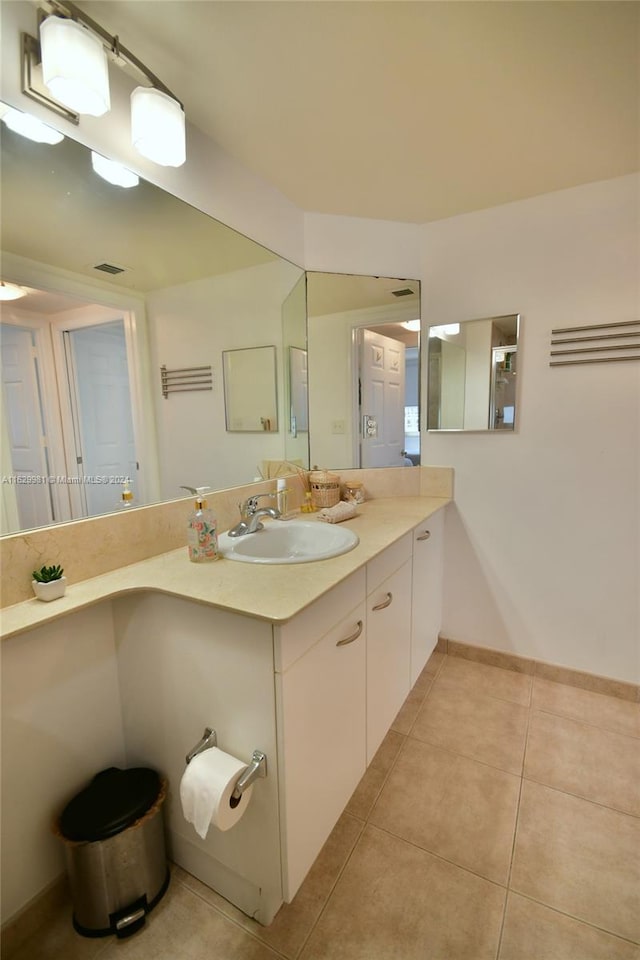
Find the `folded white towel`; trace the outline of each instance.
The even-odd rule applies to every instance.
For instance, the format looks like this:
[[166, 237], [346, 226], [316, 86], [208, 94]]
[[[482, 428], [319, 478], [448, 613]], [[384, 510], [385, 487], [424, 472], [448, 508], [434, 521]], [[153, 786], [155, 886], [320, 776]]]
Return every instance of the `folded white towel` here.
[[318, 514], [318, 519], [330, 523], [338, 523], [356, 516], [357, 511], [356, 504], [344, 501], [340, 501], [339, 503], [329, 508], [322, 508]]

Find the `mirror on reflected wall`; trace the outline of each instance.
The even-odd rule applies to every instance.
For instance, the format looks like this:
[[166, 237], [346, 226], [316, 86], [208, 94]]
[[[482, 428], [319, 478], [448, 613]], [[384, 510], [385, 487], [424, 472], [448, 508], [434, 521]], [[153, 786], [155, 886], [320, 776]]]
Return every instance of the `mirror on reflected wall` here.
[[309, 437], [311, 464], [318, 467], [357, 468], [420, 465], [419, 411], [420, 331], [420, 283], [416, 280], [308, 272], [307, 276]]
[[[104, 181], [92, 169], [90, 149], [67, 138], [57, 145], [36, 144], [3, 127], [1, 146], [1, 206], [2, 280], [20, 285], [24, 296], [1, 305], [0, 350], [2, 361], [2, 439], [1, 533], [6, 533], [113, 511], [121, 506], [124, 480], [128, 482], [135, 506], [183, 496], [182, 484], [220, 489], [253, 481], [262, 462], [288, 457], [289, 345], [306, 348], [306, 312], [302, 269], [144, 180], [128, 190]], [[223, 354], [260, 347], [271, 343], [268, 412], [259, 397], [255, 410], [243, 405], [240, 420], [268, 422], [268, 430], [228, 432], [225, 416]], [[169, 371], [211, 367], [207, 387], [162, 393], [160, 369], [164, 364]], [[296, 457], [308, 465], [307, 435], [298, 434]]]
[[428, 431], [514, 431], [516, 422], [517, 357], [520, 319], [519, 315], [508, 315], [430, 326], [428, 342], [427, 427]]

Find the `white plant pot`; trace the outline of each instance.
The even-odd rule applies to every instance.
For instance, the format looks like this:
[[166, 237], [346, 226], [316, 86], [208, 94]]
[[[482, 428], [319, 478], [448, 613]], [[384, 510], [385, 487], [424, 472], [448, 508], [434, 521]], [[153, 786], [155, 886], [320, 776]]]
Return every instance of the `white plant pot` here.
[[44, 583], [32, 579], [32, 586], [35, 594], [38, 599], [47, 602], [60, 598], [65, 594], [67, 580], [65, 576], [60, 577], [62, 578]]

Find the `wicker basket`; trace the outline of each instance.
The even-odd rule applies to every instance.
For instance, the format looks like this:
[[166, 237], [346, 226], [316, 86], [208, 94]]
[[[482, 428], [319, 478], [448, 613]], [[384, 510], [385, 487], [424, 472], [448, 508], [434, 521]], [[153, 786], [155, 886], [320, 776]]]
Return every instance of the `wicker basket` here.
[[321, 508], [330, 507], [340, 502], [340, 480], [339, 476], [325, 471], [315, 471], [310, 473], [309, 479], [310, 483], [312, 502], [316, 508]]

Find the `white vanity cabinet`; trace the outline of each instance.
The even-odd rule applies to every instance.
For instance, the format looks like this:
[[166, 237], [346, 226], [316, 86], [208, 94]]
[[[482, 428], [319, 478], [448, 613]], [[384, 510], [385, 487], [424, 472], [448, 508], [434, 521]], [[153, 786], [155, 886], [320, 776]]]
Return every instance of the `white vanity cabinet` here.
[[415, 527], [413, 533], [413, 561], [411, 615], [411, 687], [415, 683], [436, 645], [442, 619], [444, 517], [444, 510], [439, 510], [422, 523]]
[[[276, 674], [276, 694], [282, 834], [283, 891], [285, 901], [292, 899], [366, 769], [366, 673], [364, 575], [362, 571], [333, 590], [288, 624], [276, 629], [276, 663], [278, 667], [278, 649], [284, 656], [285, 668]], [[291, 663], [292, 653], [305, 647], [305, 652]], [[318, 620], [315, 629], [309, 629], [313, 620]]]
[[410, 690], [411, 574], [412, 536], [407, 534], [367, 564], [367, 765], [371, 761]]

